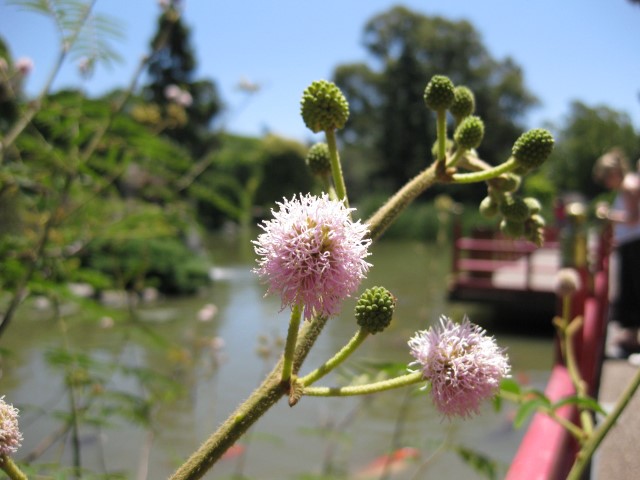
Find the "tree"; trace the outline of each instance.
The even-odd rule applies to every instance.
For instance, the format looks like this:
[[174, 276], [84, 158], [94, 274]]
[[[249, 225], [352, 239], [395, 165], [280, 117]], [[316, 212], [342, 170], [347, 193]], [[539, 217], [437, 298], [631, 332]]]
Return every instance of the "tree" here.
[[633, 159], [640, 156], [640, 136], [636, 133], [628, 115], [605, 106], [590, 107], [578, 101], [574, 101], [571, 106], [569, 115], [556, 135], [557, 145], [551, 157], [544, 167], [549, 177], [560, 191], [575, 191], [580, 192], [591, 198], [602, 191], [602, 187], [595, 184], [592, 178], [592, 170], [595, 160], [606, 151], [613, 147], [620, 147]]
[[162, 112], [162, 117], [173, 121], [162, 124], [163, 133], [188, 148], [195, 158], [201, 157], [216, 145], [215, 137], [211, 132], [211, 124], [215, 116], [221, 111], [222, 105], [217, 89], [213, 81], [206, 79], [194, 80], [194, 75], [197, 64], [190, 42], [190, 30], [182, 21], [179, 11], [179, 5], [174, 1], [164, 9], [159, 17], [157, 31], [151, 42], [152, 49], [157, 49], [149, 64], [148, 71], [149, 83], [142, 89], [145, 100], [159, 106]]
[[398, 188], [427, 164], [435, 137], [435, 121], [426, 109], [422, 97], [427, 82], [435, 74], [446, 74], [457, 84], [468, 86], [476, 95], [477, 114], [483, 118], [488, 126], [483, 143], [479, 150], [480, 155], [490, 161], [500, 161], [509, 155], [509, 148], [523, 129], [522, 121], [526, 112], [537, 100], [524, 86], [522, 69], [510, 58], [500, 62], [493, 59], [482, 44], [480, 36], [468, 21], [453, 22], [440, 17], [429, 17], [401, 7], [396, 7], [371, 19], [364, 28], [363, 42], [371, 57], [371, 65], [361, 63], [337, 66], [333, 77], [349, 101], [352, 116], [340, 136], [346, 145], [345, 152], [353, 149], [356, 144], [367, 151], [359, 156], [367, 159], [368, 165], [360, 165], [361, 169], [372, 171], [368, 181], [388, 190]]

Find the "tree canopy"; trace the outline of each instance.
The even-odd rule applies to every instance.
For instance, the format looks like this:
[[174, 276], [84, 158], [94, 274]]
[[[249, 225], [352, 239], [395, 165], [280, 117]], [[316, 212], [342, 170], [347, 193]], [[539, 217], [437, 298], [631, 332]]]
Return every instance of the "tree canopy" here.
[[[366, 164], [359, 165], [357, 174], [369, 178], [376, 186], [389, 190], [398, 188], [427, 164], [435, 137], [435, 121], [424, 106], [423, 95], [427, 81], [435, 74], [445, 74], [457, 85], [466, 85], [475, 93], [477, 114], [482, 117], [489, 127], [478, 153], [489, 161], [502, 161], [509, 153], [509, 149], [523, 129], [522, 124], [526, 111], [538, 101], [525, 87], [522, 69], [510, 58], [500, 61], [494, 59], [483, 45], [480, 35], [468, 21], [452, 21], [436, 16], [427, 16], [399, 6], [373, 17], [364, 27], [363, 43], [369, 54], [370, 62], [340, 65], [334, 71], [334, 78], [349, 100], [351, 117], [341, 135], [346, 147], [346, 156], [366, 159]], [[356, 144], [359, 152], [353, 151]]]

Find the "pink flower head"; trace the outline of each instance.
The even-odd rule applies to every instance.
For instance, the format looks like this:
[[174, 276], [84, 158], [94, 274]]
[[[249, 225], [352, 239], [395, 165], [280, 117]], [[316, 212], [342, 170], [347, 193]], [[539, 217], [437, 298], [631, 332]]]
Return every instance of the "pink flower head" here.
[[365, 238], [368, 231], [365, 225], [351, 220], [350, 213], [353, 209], [346, 208], [342, 202], [330, 200], [326, 194], [319, 198], [310, 194], [279, 203], [280, 209], [272, 212], [274, 219], [259, 225], [264, 231], [254, 243], [259, 266], [253, 271], [269, 283], [268, 293], [280, 293], [283, 307], [298, 305], [304, 306], [304, 319], [311, 319], [313, 315], [334, 316], [339, 312], [340, 303], [356, 290], [371, 265], [363, 259], [369, 255], [368, 250], [371, 241]]
[[443, 315], [440, 319], [440, 327], [433, 327], [427, 330], [418, 332], [408, 342], [412, 355], [416, 360], [409, 366], [419, 366], [424, 379], [430, 382], [432, 399], [437, 408], [445, 415], [467, 417], [479, 412], [480, 402], [493, 396], [497, 391], [502, 378], [508, 376], [510, 368], [504, 349], [498, 347], [493, 337], [486, 336], [486, 331], [480, 327], [471, 323], [466, 316], [460, 324], [455, 323]]
[[5, 403], [4, 396], [0, 398], [0, 455], [9, 455], [16, 452], [21, 445], [22, 435], [18, 427], [18, 410], [10, 404]]

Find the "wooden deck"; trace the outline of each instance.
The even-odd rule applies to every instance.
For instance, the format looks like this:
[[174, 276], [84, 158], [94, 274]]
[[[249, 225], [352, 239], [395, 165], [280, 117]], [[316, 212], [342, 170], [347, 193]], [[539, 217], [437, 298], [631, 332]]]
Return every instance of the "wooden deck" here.
[[555, 276], [561, 265], [560, 247], [554, 232], [550, 232], [542, 248], [523, 240], [510, 240], [495, 236], [490, 238], [460, 237], [455, 238], [454, 245], [452, 271], [448, 292], [448, 300], [484, 303], [500, 307], [516, 307], [538, 311], [552, 316], [556, 309], [556, 297], [554, 292]]

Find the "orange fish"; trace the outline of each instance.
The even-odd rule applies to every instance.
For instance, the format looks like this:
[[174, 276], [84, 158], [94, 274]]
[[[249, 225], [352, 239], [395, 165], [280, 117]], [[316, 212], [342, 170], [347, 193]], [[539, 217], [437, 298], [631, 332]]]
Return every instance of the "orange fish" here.
[[363, 480], [369, 478], [375, 478], [380, 477], [385, 471], [389, 474], [398, 474], [407, 469], [412, 461], [419, 457], [420, 453], [417, 449], [409, 447], [403, 447], [389, 454], [382, 455], [374, 460], [356, 473], [356, 479]]
[[246, 448], [244, 445], [238, 444], [234, 444], [222, 455], [221, 459], [232, 459], [237, 457], [243, 454]]

